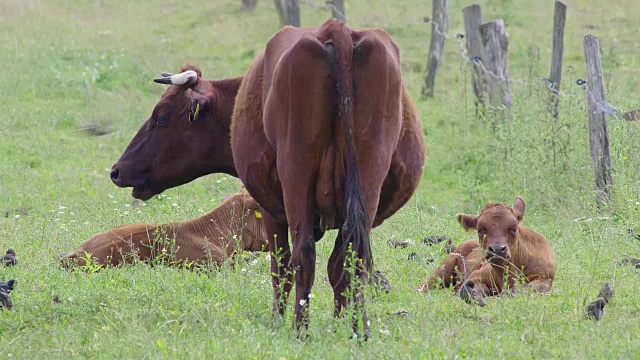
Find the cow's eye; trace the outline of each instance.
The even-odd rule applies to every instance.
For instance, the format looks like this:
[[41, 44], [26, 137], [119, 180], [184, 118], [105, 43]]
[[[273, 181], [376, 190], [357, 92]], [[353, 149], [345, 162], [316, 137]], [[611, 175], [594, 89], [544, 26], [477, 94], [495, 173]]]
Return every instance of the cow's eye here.
[[510, 228], [510, 232], [512, 235], [516, 235], [517, 231], [517, 228], [512, 228], [511, 230]]
[[166, 114], [162, 114], [156, 117], [156, 125], [161, 126], [167, 125], [169, 121], [169, 116]]

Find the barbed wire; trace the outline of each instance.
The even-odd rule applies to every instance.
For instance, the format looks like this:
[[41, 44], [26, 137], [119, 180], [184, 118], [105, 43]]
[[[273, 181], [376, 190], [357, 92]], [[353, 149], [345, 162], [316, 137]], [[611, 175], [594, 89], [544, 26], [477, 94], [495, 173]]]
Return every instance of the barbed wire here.
[[[459, 43], [460, 57], [463, 61], [480, 68], [484, 74], [509, 84], [514, 84], [522, 86], [526, 86], [530, 83], [517, 79], [513, 79], [497, 74], [486, 67], [481, 58], [477, 57], [469, 58], [464, 40], [465, 34], [459, 33], [452, 35], [440, 29], [439, 24], [426, 15], [420, 21], [402, 22], [407, 25], [414, 25], [427, 23], [432, 25], [432, 31], [438, 34], [448, 40], [456, 39]], [[577, 79], [576, 84], [586, 93], [589, 98], [595, 105], [594, 113], [603, 113], [610, 117], [618, 119], [624, 119], [625, 115], [616, 107], [604, 100], [600, 101], [596, 101], [595, 97], [588, 89], [586, 80], [581, 79]], [[330, 10], [347, 21], [355, 21], [361, 23], [372, 23], [371, 19], [367, 19], [354, 17], [348, 17], [334, 4], [332, 0], [328, 0], [323, 3], [316, 3], [309, 0], [300, 0], [301, 4], [317, 9], [323, 9]], [[581, 95], [577, 95], [566, 93], [554, 88], [553, 83], [545, 77], [541, 77], [540, 80], [544, 85], [547, 90], [558, 97], [570, 98], [574, 98]], [[385, 21], [375, 24], [385, 26]]]

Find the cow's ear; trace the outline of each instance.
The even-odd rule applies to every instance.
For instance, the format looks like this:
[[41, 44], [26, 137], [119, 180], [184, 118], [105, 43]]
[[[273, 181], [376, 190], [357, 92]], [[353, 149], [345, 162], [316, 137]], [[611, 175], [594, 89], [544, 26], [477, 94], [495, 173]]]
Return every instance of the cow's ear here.
[[201, 116], [207, 105], [207, 98], [195, 92], [192, 92], [190, 97], [191, 99], [191, 103], [189, 109], [189, 114], [188, 116], [189, 122], [194, 122], [199, 120], [197, 119]]
[[518, 220], [520, 222], [523, 218], [525, 210], [525, 204], [524, 200], [521, 196], [517, 196], [515, 200], [514, 205], [512, 206], [514, 214]]
[[469, 215], [465, 214], [459, 214], [457, 217], [459, 223], [463, 226], [465, 230], [470, 230], [468, 229], [476, 228], [477, 224], [478, 216]]

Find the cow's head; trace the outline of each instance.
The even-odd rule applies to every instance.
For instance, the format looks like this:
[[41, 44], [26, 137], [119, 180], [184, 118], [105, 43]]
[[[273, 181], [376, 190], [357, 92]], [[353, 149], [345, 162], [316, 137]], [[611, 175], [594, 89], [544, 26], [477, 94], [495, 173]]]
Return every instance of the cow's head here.
[[477, 230], [479, 240], [481, 245], [485, 251], [486, 259], [490, 262], [498, 265], [502, 265], [511, 260], [512, 250], [516, 244], [518, 236], [518, 226], [523, 217], [525, 208], [524, 198], [517, 196], [513, 207], [503, 203], [488, 203], [478, 216], [462, 214], [458, 215], [458, 220], [463, 226], [467, 230], [472, 228]]
[[230, 145], [230, 124], [234, 102], [241, 79], [210, 81], [203, 80], [199, 69], [190, 65], [182, 68], [179, 74], [162, 73], [163, 77], [153, 80], [158, 83], [169, 85], [149, 117], [136, 134], [118, 161], [113, 166], [110, 174], [112, 182], [120, 187], [133, 187], [132, 196], [144, 201], [169, 188], [181, 185], [208, 174], [219, 172], [236, 176]]

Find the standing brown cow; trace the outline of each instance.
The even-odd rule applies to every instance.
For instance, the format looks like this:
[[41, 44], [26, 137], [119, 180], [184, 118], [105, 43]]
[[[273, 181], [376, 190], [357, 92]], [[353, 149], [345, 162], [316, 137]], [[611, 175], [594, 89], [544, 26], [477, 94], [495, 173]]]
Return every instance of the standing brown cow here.
[[[264, 217], [271, 252], [275, 311], [282, 315], [294, 272], [296, 285], [295, 322], [297, 330], [308, 325], [309, 298], [315, 275], [316, 252], [315, 243], [327, 229], [340, 229], [327, 267], [334, 292], [335, 315], [339, 315], [347, 304], [345, 293], [351, 283], [344, 266], [348, 251], [352, 249], [356, 256], [356, 277], [362, 285], [373, 264], [369, 236], [371, 228], [393, 214], [407, 202], [417, 187], [424, 163], [425, 148], [420, 125], [415, 108], [402, 83], [398, 46], [384, 30], [352, 29], [335, 20], [330, 20], [316, 28], [285, 27], [270, 39], [264, 51], [254, 60], [238, 92], [232, 123], [232, 150], [237, 172], [249, 192], [267, 212]], [[356, 308], [361, 309], [365, 338], [370, 335], [361, 285], [353, 290]], [[292, 233], [293, 253], [289, 250], [288, 229]]]
[[497, 294], [503, 291], [505, 280], [511, 290], [515, 292], [515, 286], [518, 281], [524, 282], [526, 287], [542, 292], [547, 292], [551, 289], [556, 270], [556, 259], [547, 239], [538, 233], [520, 224], [523, 218], [525, 207], [524, 198], [517, 196], [513, 207], [503, 203], [488, 203], [478, 216], [458, 214], [458, 220], [466, 230], [473, 228], [477, 230], [479, 240], [470, 240], [462, 244], [446, 258], [442, 266], [436, 269], [435, 273], [424, 286], [430, 290], [441, 285], [445, 287], [453, 286], [462, 294], [470, 294], [475, 298]]
[[80, 245], [79, 249], [60, 260], [63, 265], [85, 266], [87, 259], [95, 259], [97, 264], [115, 266], [137, 260], [149, 263], [164, 255], [170, 265], [181, 266], [185, 263], [193, 262], [199, 264], [210, 262], [220, 265], [230, 256], [239, 250], [252, 251], [266, 251], [267, 241], [257, 203], [248, 194], [240, 192], [227, 199], [218, 207], [209, 213], [190, 221], [164, 224], [138, 224], [122, 225], [106, 232], [97, 234]]

